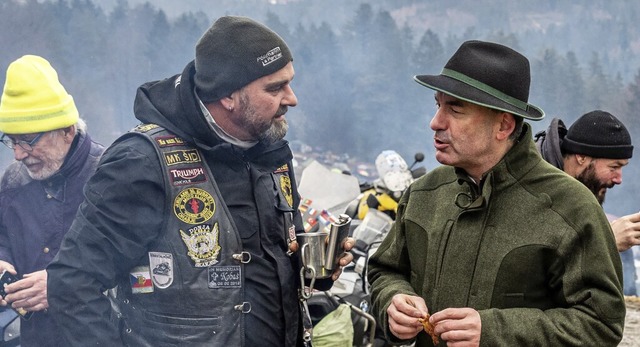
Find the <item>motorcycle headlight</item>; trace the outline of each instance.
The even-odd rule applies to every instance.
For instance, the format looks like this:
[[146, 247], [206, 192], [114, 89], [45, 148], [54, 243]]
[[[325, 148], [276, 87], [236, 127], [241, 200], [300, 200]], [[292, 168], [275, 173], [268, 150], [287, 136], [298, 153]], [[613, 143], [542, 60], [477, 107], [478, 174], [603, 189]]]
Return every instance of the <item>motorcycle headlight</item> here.
[[12, 322], [8, 324], [4, 330], [3, 341], [4, 342], [6, 342], [11, 341], [20, 337], [20, 318], [16, 317]]

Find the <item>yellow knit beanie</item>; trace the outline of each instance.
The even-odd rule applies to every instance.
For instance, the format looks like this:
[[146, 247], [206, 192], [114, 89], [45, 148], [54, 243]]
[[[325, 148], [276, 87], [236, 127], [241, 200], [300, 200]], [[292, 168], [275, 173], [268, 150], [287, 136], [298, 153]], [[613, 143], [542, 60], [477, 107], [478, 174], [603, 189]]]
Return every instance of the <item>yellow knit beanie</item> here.
[[9, 134], [26, 134], [50, 131], [67, 127], [76, 123], [80, 117], [72, 97], [59, 82], [57, 73], [46, 59], [33, 55], [25, 55], [10, 64], [7, 70], [4, 88], [0, 101], [0, 131]]

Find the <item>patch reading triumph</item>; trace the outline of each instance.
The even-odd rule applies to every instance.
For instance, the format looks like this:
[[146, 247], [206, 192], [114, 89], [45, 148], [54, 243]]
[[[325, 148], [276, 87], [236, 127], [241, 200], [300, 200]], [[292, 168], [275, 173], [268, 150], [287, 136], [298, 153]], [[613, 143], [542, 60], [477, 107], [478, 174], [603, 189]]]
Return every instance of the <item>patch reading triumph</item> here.
[[171, 253], [155, 252], [149, 252], [148, 254], [150, 263], [151, 273], [151, 278], [153, 283], [157, 288], [164, 289], [168, 287], [172, 284], [174, 276], [173, 267], [173, 256]]
[[216, 288], [241, 288], [241, 268], [238, 264], [234, 266], [225, 266], [209, 267], [208, 275], [209, 279], [208, 287], [213, 289]]
[[194, 267], [207, 267], [217, 263], [221, 248], [219, 244], [219, 232], [218, 223], [215, 223], [212, 230], [210, 225], [205, 224], [196, 226], [187, 230], [187, 232], [180, 230], [181, 237], [188, 249], [187, 253], [194, 262]]
[[184, 145], [184, 142], [185, 143], [183, 139], [179, 137], [171, 135], [172, 136], [160, 136], [154, 139], [158, 143], [159, 147], [166, 147]]
[[208, 181], [203, 167], [192, 167], [194, 168], [174, 169], [170, 170], [170, 177], [173, 185], [180, 186], [178, 185], [194, 184]]
[[143, 132], [143, 133], [158, 128], [159, 126], [155, 124], [140, 124], [134, 128], [134, 131]]
[[149, 268], [148, 266], [137, 266], [131, 270], [129, 278], [130, 278], [131, 290], [133, 294], [152, 293], [154, 288], [151, 279]]
[[179, 193], [174, 202], [174, 213], [178, 219], [188, 224], [201, 224], [211, 219], [215, 211], [215, 202], [211, 194], [204, 190], [199, 188], [187, 188]]
[[201, 162], [200, 156], [197, 150], [193, 149], [188, 150], [180, 150], [167, 152], [163, 153], [164, 158], [167, 166], [170, 166], [179, 164], [194, 163]]

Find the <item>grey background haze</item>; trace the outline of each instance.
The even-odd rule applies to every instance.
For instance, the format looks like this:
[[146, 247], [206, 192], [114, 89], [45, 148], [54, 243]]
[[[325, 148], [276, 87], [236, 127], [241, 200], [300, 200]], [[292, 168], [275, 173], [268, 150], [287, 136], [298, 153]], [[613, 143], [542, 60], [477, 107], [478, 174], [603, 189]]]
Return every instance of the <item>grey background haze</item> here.
[[[500, 42], [519, 50], [531, 60], [532, 82], [530, 102], [544, 109], [548, 116], [541, 122], [530, 122], [536, 131], [545, 129], [553, 117], [561, 117], [568, 125], [582, 114], [595, 109], [606, 109], [624, 121], [636, 142], [640, 141], [640, 120], [637, 113], [640, 108], [640, 2], [619, 0], [601, 1], [523, 0], [518, 2], [489, 0], [425, 1], [395, 0], [360, 1], [350, 0], [180, 0], [157, 0], [149, 2], [138, 0], [70, 0], [66, 1], [2, 0], [0, 4], [0, 76], [4, 82], [4, 71], [9, 63], [24, 54], [39, 54], [50, 60], [87, 121], [91, 135], [105, 145], [137, 123], [131, 114], [136, 87], [147, 81], [165, 78], [180, 72], [193, 55], [193, 47], [200, 35], [217, 17], [228, 14], [249, 16], [270, 26], [284, 37], [293, 50], [296, 75], [293, 86], [301, 104], [288, 113], [290, 127], [289, 140], [305, 142], [318, 150], [346, 154], [370, 164], [383, 149], [395, 149], [410, 162], [414, 152], [425, 152], [427, 169], [438, 165], [433, 156], [432, 134], [427, 124], [435, 111], [432, 92], [412, 81], [413, 74], [438, 74], [445, 61], [465, 39], [478, 39]], [[638, 211], [640, 159], [634, 158], [624, 171], [624, 183], [608, 193], [605, 209], [613, 214], [622, 215]], [[11, 150], [0, 150], [0, 170], [13, 160]]]

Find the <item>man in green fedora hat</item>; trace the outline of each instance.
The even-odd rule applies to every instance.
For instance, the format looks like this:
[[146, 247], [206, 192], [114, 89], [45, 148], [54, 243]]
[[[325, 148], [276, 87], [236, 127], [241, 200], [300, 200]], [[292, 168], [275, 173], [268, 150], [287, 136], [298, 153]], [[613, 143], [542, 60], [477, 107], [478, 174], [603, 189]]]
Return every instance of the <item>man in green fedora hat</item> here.
[[582, 184], [544, 161], [535, 149], [530, 125], [523, 120], [541, 120], [545, 112], [529, 103], [530, 67], [527, 58], [508, 47], [491, 42], [467, 41], [456, 51], [440, 74], [414, 76], [417, 83], [434, 90], [437, 110], [430, 123], [436, 158], [442, 165], [413, 183], [400, 200], [396, 223], [370, 262], [369, 279], [372, 285], [373, 310], [388, 338], [394, 342], [416, 342], [415, 346], [432, 346], [440, 341], [461, 346], [584, 346], [616, 346], [621, 339], [625, 315], [621, 265], [609, 223], [593, 194]]

